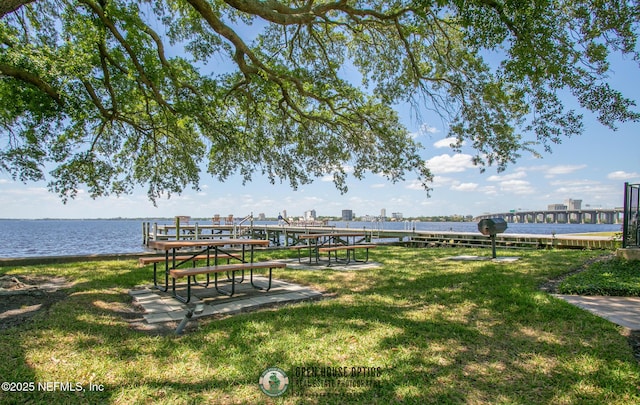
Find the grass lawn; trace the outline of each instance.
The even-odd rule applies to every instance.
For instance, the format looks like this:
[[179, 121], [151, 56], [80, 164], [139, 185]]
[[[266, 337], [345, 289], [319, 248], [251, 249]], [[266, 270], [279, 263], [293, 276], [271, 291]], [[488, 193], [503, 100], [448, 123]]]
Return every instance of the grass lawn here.
[[598, 261], [589, 265], [587, 269], [576, 273], [565, 278], [558, 286], [558, 292], [565, 294], [590, 295], [619, 296], [640, 296], [640, 261], [636, 260], [630, 261], [618, 258], [613, 258], [615, 259]]
[[[383, 265], [377, 269], [345, 272], [328, 269], [310, 271], [289, 269], [275, 272], [276, 278], [313, 286], [331, 298], [199, 322], [197, 328], [181, 336], [149, 334], [132, 328], [125, 314], [131, 311], [131, 299], [126, 292], [133, 286], [151, 283], [151, 268], [138, 268], [134, 261], [81, 263], [1, 268], [0, 273], [63, 276], [75, 282], [67, 297], [25, 324], [0, 331], [0, 374], [5, 382], [36, 383], [32, 392], [0, 392], [0, 403], [63, 403], [160, 404], [211, 403], [337, 404], [352, 403], [375, 404], [406, 403], [613, 404], [640, 403], [640, 368], [621, 328], [540, 291], [541, 284], [575, 269], [604, 252], [559, 250], [531, 251], [498, 251], [498, 256], [519, 256], [521, 260], [506, 263], [445, 260], [454, 255], [490, 255], [490, 250], [458, 249], [413, 249], [397, 247], [380, 247], [371, 252], [371, 259]], [[258, 388], [258, 379], [268, 367], [279, 367], [289, 376], [289, 389], [283, 396], [271, 398]], [[63, 392], [51, 382], [79, 384], [85, 391]], [[263, 258], [281, 256], [291, 252], [263, 252]]]

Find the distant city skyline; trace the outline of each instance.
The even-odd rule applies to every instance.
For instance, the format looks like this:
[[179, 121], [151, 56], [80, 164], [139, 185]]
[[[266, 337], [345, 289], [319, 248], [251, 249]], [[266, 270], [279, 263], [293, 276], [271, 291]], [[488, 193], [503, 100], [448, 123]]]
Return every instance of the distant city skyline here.
[[[318, 214], [316, 209], [305, 210], [304, 215], [289, 215], [289, 218], [294, 218], [311, 219], [328, 217], [345, 219], [345, 217], [354, 218], [360, 218], [364, 217], [373, 218], [389, 218], [400, 219], [406, 216], [400, 212], [394, 212], [389, 216], [386, 215], [386, 208], [380, 208], [380, 215], [366, 214], [360, 215], [356, 210], [350, 209], [342, 209], [340, 215]], [[574, 210], [600, 208], [589, 204], [583, 204], [583, 199], [567, 198], [561, 203], [549, 203], [546, 207], [534, 208], [524, 210], [520, 208], [507, 211], [479, 213], [477, 214], [467, 214], [467, 216], [472, 216], [492, 214], [499, 214], [514, 211], [548, 211], [565, 209]], [[433, 215], [433, 217], [444, 216], [466, 216], [456, 213], [446, 215]], [[259, 213], [258, 216], [267, 218], [271, 217], [263, 213]], [[428, 215], [419, 215], [415, 217], [431, 217]], [[622, 208], [622, 205], [618, 207], [610, 207], [610, 209]]]

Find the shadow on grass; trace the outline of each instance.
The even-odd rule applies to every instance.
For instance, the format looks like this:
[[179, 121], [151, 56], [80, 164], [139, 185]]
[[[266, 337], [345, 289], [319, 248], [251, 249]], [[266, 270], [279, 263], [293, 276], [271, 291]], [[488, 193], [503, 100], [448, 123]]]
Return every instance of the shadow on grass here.
[[[280, 367], [290, 378], [291, 389], [281, 400], [285, 403], [452, 403], [468, 402], [557, 403], [621, 403], [639, 401], [636, 386], [640, 372], [616, 327], [537, 290], [541, 280], [562, 270], [554, 268], [577, 260], [569, 254], [553, 260], [534, 255], [514, 264], [476, 263], [455, 263], [444, 261], [433, 252], [388, 250], [387, 256], [376, 252], [375, 260], [384, 263], [384, 268], [362, 272], [290, 272], [292, 279], [322, 286], [336, 294], [336, 299], [293, 305], [200, 323], [198, 328], [184, 337], [152, 336], [131, 330], [125, 318], [128, 297], [118, 290], [103, 287], [123, 280], [123, 274], [100, 274], [100, 281], [91, 280], [74, 286], [75, 293], [27, 328], [16, 330], [4, 348], [13, 358], [11, 378], [22, 379], [47, 378], [90, 381], [106, 385], [104, 392], [56, 393], [55, 399], [105, 402], [214, 403], [265, 403], [268, 399], [257, 386], [259, 375], [270, 366]], [[35, 403], [54, 399], [48, 392], [15, 394], [11, 399]], [[129, 286], [149, 281], [148, 268], [145, 273], [133, 271], [122, 284]], [[305, 370], [349, 370], [343, 376], [301, 373]], [[353, 369], [375, 370], [366, 378], [350, 375]], [[357, 387], [349, 384], [353, 381], [367, 381]], [[8, 366], [0, 365], [4, 376]]]

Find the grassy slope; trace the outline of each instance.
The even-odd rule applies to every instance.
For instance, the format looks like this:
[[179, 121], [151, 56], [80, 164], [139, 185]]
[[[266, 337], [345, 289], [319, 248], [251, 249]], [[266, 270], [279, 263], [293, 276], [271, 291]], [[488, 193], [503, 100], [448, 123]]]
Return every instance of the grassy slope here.
[[[640, 403], [638, 388], [640, 369], [618, 327], [538, 290], [542, 283], [573, 269], [600, 252], [566, 251], [498, 251], [498, 255], [516, 255], [522, 258], [514, 263], [444, 261], [446, 257], [459, 254], [487, 256], [488, 250], [416, 249], [385, 247], [372, 252], [372, 259], [384, 265], [379, 269], [347, 272], [328, 270], [278, 272], [276, 277], [314, 286], [334, 298], [312, 303], [304, 303], [200, 323], [200, 328], [183, 336], [153, 336], [133, 330], [121, 315], [129, 305], [128, 288], [150, 282], [150, 268], [138, 269], [134, 262], [102, 262], [0, 269], [0, 272], [63, 275], [78, 282], [71, 296], [28, 325], [0, 332], [0, 374], [5, 381], [26, 382], [66, 381], [104, 385], [104, 392], [46, 392], [16, 393], [0, 392], [0, 403], [176, 403], [466, 403]], [[296, 371], [303, 367], [380, 367], [380, 375], [370, 379], [374, 387], [293, 387], [285, 397], [270, 399], [256, 385], [261, 372], [273, 365], [285, 370], [295, 384]]]

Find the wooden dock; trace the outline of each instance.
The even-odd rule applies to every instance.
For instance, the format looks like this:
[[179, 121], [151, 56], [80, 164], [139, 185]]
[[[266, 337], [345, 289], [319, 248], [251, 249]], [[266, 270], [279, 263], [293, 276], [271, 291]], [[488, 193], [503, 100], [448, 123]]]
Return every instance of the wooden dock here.
[[[526, 234], [505, 234], [496, 234], [496, 246], [502, 248], [527, 249], [606, 249], [615, 250], [620, 244], [620, 240], [611, 237], [601, 236], [587, 236], [566, 234], [558, 235]], [[414, 246], [433, 247], [491, 247], [491, 239], [479, 233], [443, 232], [416, 232], [410, 239], [410, 244]]]
[[[347, 232], [362, 232], [367, 242], [383, 244], [397, 244], [405, 246], [422, 247], [491, 247], [491, 239], [481, 233], [442, 231], [384, 230], [364, 228], [338, 228], [331, 226], [313, 226], [261, 225], [209, 225], [187, 224], [178, 226], [172, 225], [154, 225], [143, 223], [143, 242], [146, 246], [151, 240], [173, 240], [204, 239], [249, 237], [256, 239], [271, 240], [271, 247], [287, 247], [302, 243], [300, 235], [316, 233]], [[513, 234], [506, 233], [496, 235], [496, 246], [500, 248], [527, 249], [605, 249], [614, 250], [620, 246], [620, 241], [609, 236], [589, 236], [565, 234], [555, 235], [529, 234]]]

